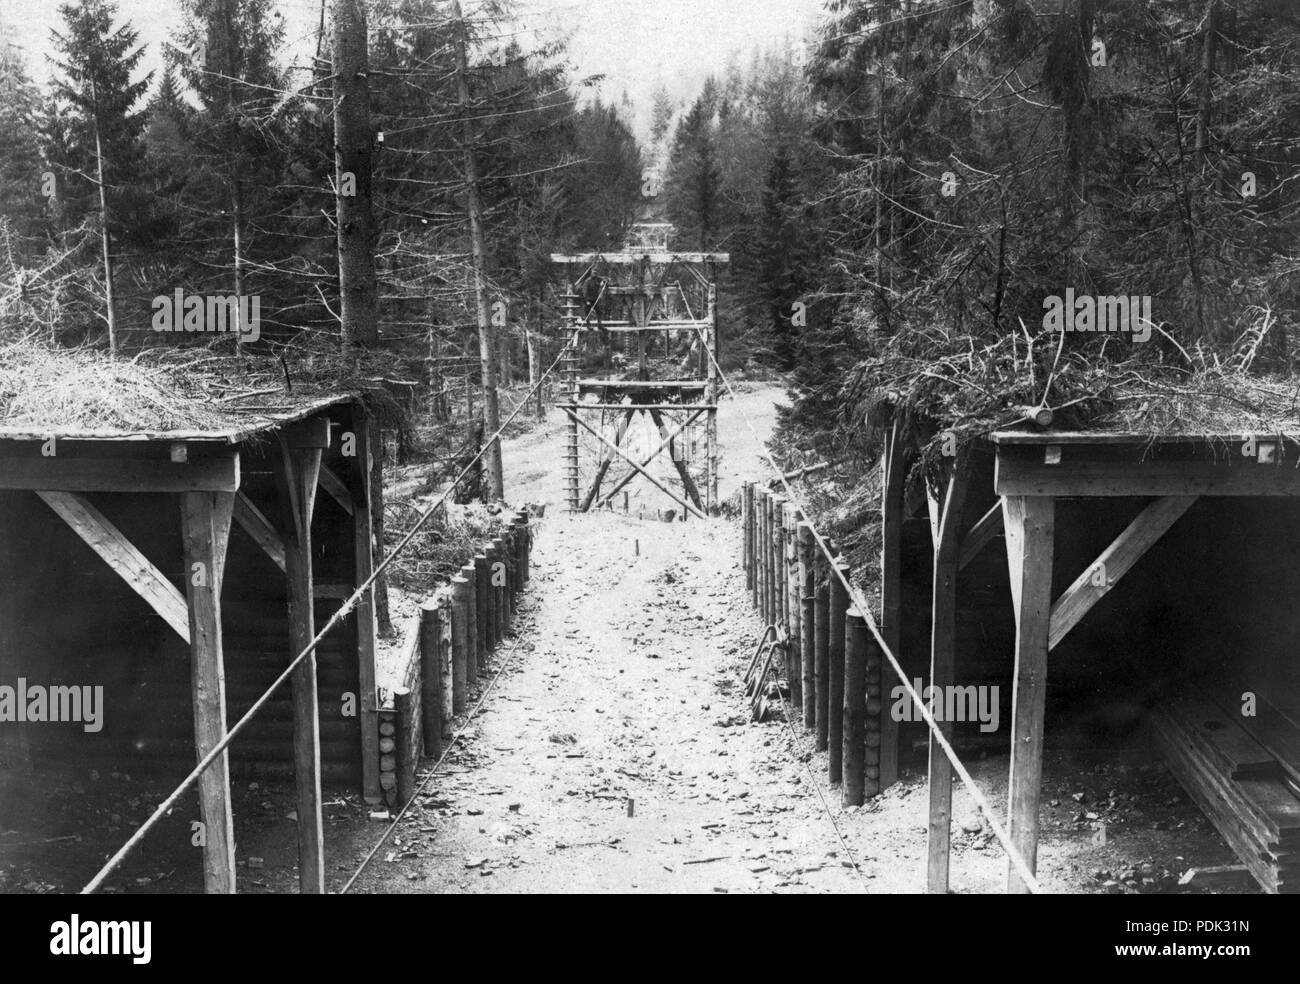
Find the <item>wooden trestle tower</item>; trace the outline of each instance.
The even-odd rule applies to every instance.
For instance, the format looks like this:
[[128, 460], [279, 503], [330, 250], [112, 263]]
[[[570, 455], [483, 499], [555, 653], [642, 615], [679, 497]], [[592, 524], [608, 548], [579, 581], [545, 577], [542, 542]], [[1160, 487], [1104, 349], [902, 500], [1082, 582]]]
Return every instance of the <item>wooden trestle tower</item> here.
[[[616, 494], [638, 474], [691, 514], [702, 518], [718, 508], [717, 406], [719, 393], [716, 268], [729, 262], [729, 253], [687, 253], [629, 249], [616, 253], [552, 254], [551, 261], [564, 266], [566, 281], [563, 333], [570, 344], [561, 363], [563, 398], [558, 405], [568, 417], [565, 458], [567, 507], [570, 512], [586, 512], [612, 502]], [[580, 346], [594, 336], [608, 345], [608, 331], [634, 334], [637, 363], [635, 378], [579, 379]], [[649, 379], [647, 345], [654, 333], [662, 333], [666, 355], [674, 336], [691, 335], [692, 344], [676, 375], [688, 378]], [[679, 451], [678, 438], [703, 416], [705, 420], [706, 468], [703, 496]], [[623, 444], [638, 413], [648, 414], [662, 442], [647, 454], [634, 455]], [[601, 444], [602, 453], [589, 489], [580, 490], [578, 429], [585, 430]], [[646, 469], [667, 450], [681, 484], [681, 495], [669, 488]], [[617, 457], [633, 470], [602, 495], [601, 483]], [[618, 413], [612, 439], [583, 418], [586, 414]]]

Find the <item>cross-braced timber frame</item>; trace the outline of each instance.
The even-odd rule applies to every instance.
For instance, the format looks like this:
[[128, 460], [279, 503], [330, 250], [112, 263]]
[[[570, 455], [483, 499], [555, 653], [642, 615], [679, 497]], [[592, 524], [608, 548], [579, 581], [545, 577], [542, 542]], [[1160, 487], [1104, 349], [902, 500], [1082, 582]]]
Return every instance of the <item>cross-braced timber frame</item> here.
[[[716, 267], [729, 263], [729, 254], [664, 252], [629, 250], [615, 253], [552, 254], [552, 262], [565, 266], [567, 287], [562, 333], [570, 344], [562, 363], [564, 401], [558, 404], [568, 418], [565, 455], [566, 500], [570, 512], [585, 512], [605, 506], [638, 475], [681, 506], [684, 513], [704, 517], [718, 508], [717, 406], [719, 393]], [[627, 332], [635, 335], [638, 379], [578, 379], [579, 345], [594, 331], [605, 341], [605, 332]], [[693, 374], [688, 378], [648, 380], [647, 343], [653, 333], [663, 333], [666, 352], [673, 333], [687, 332], [697, 336], [684, 363]], [[705, 421], [706, 475], [702, 493], [678, 451], [680, 436], [702, 417]], [[662, 441], [647, 455], [634, 455], [623, 444], [636, 415], [647, 414]], [[585, 491], [579, 487], [579, 430], [595, 438], [602, 448], [592, 483]], [[682, 484], [680, 494], [650, 474], [648, 468], [666, 451]], [[616, 413], [613, 440], [584, 417], [592, 413]], [[619, 459], [632, 470], [608, 491], [601, 488], [611, 466]], [[705, 301], [699, 314], [692, 312], [683, 280], [702, 289]], [[606, 320], [600, 316], [599, 305], [607, 302], [620, 308], [622, 316]], [[585, 289], [595, 300], [582, 311], [579, 291]], [[679, 300], [686, 318], [676, 309]]]

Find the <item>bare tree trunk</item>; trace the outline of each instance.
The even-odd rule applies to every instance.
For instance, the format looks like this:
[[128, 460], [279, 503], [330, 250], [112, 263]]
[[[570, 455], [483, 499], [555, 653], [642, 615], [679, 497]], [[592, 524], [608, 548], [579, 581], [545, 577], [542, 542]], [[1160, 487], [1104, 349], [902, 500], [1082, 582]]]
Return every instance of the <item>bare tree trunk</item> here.
[[106, 190], [99, 109], [96, 85], [93, 77], [91, 81], [96, 154], [97, 183], [101, 212], [101, 241], [105, 280], [106, 302], [110, 355], [115, 358], [118, 353], [117, 322], [116, 314], [114, 269], [111, 251], [110, 215]]
[[1213, 80], [1216, 59], [1218, 32], [1219, 4], [1218, 0], [1207, 0], [1204, 22], [1205, 26], [1202, 47], [1202, 60], [1196, 140], [1196, 152], [1202, 164], [1206, 161], [1209, 149], [1209, 133], [1212, 116], [1213, 100]]
[[[459, 0], [452, 0], [452, 15], [456, 23], [455, 37], [457, 89], [464, 124], [462, 147], [466, 186], [466, 202], [470, 226], [473, 269], [482, 374], [484, 436], [496, 434], [500, 422], [495, 330], [490, 317], [485, 270], [485, 242], [472, 123], [469, 118], [470, 98], [468, 82], [467, 31]], [[496, 501], [504, 498], [501, 449], [499, 439], [494, 439], [485, 454], [489, 496]]]
[[[231, 185], [234, 284], [235, 294], [242, 299], [245, 292], [245, 263], [243, 237], [243, 204], [242, 187], [238, 177], [232, 174]], [[240, 326], [241, 330], [247, 326]]]
[[345, 350], [375, 343], [378, 339], [378, 298], [374, 258], [375, 228], [371, 204], [373, 133], [371, 126], [368, 80], [367, 27], [363, 0], [334, 0], [332, 45], [336, 175], [336, 203], [342, 346]]
[[539, 421], [544, 421], [546, 417], [542, 389], [538, 384], [541, 377], [541, 337], [536, 330], [528, 329], [527, 334], [527, 342], [530, 391], [536, 389], [535, 396], [536, 416]]

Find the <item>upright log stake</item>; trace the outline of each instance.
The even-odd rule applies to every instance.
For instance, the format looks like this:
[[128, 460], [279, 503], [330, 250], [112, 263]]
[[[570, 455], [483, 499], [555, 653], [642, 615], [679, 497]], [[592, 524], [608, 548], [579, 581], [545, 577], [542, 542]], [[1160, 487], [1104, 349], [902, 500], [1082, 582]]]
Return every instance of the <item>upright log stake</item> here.
[[423, 603], [420, 610], [419, 647], [421, 670], [421, 715], [423, 719], [424, 750], [426, 755], [436, 757], [441, 754], [441, 740], [444, 728], [444, 697], [455, 685], [446, 672], [451, 667], [444, 667], [439, 643], [441, 635], [439, 626], [440, 610], [438, 601], [431, 599]]
[[[844, 666], [846, 631], [846, 614], [848, 606], [848, 595], [840, 578], [831, 573], [830, 584], [827, 670], [828, 691], [827, 696], [828, 721], [827, 732], [828, 767], [828, 781], [834, 785], [842, 780], [843, 708], [845, 675]], [[841, 562], [836, 564], [836, 570], [847, 579], [849, 575], [849, 566]]]
[[824, 553], [820, 549], [814, 552], [815, 572], [814, 615], [814, 653], [813, 678], [811, 682], [805, 679], [805, 724], [814, 731], [816, 750], [826, 750], [828, 746], [828, 676], [830, 609], [829, 565]]
[[798, 708], [804, 716], [805, 724], [809, 724], [805, 702], [808, 694], [815, 693], [815, 559], [817, 548], [811, 525], [805, 522], [797, 528], [797, 540], [801, 612], [800, 622], [801, 634], [799, 649], [800, 657], [790, 681], [792, 705]]
[[846, 611], [846, 633], [844, 667], [844, 676], [842, 758], [842, 804], [846, 806], [863, 804], [865, 796], [865, 747], [866, 677], [868, 650], [874, 643], [870, 636], [864, 616], [855, 607]]

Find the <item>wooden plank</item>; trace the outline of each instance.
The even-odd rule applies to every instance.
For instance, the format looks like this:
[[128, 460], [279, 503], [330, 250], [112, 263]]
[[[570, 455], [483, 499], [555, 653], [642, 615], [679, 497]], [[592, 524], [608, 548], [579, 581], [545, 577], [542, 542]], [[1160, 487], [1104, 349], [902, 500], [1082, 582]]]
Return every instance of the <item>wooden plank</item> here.
[[330, 421], [327, 416], [321, 415], [299, 421], [282, 429], [282, 437], [291, 449], [326, 449], [330, 447]]
[[329, 468], [322, 464], [319, 477], [320, 485], [341, 508], [349, 515], [353, 515], [354, 509], [351, 495], [345, 482]]
[[142, 492], [175, 493], [191, 491], [234, 492], [240, 485], [239, 453], [231, 452], [217, 457], [196, 458], [186, 463], [174, 463], [168, 460], [149, 460], [122, 458], [84, 459], [56, 456], [45, 458], [0, 457], [0, 490], [53, 490], [71, 492]]
[[671, 412], [676, 411], [688, 411], [717, 409], [717, 404], [696, 402], [686, 403], [586, 403], [558, 402], [554, 405], [560, 409], [568, 409], [584, 411], [600, 411], [655, 410]]
[[995, 467], [995, 490], [1001, 496], [1287, 496], [1300, 495], [1300, 469], [1252, 463], [1245, 459], [1239, 464], [1226, 457], [1223, 461], [1071, 461], [1066, 459], [1055, 465], [1048, 465], [999, 451]]
[[1167, 496], [1149, 504], [1102, 553], [1095, 562], [1082, 572], [1052, 607], [1048, 642], [1049, 650], [1054, 648], [1087, 613], [1137, 562], [1156, 541], [1182, 516], [1195, 500], [1196, 496]]
[[[908, 463], [903, 451], [899, 424], [896, 420], [890, 430], [882, 457], [882, 475], [881, 619], [880, 632], [891, 653], [901, 658], [902, 578], [901, 574], [904, 482]], [[887, 698], [894, 674], [882, 668], [880, 772], [880, 782], [882, 790], [897, 782], [898, 764], [899, 725], [890, 712], [891, 702]]]
[[1003, 529], [1002, 507], [1000, 501], [995, 503], [974, 525], [962, 541], [958, 561], [958, 569], [964, 569]]
[[638, 266], [644, 263], [657, 264], [703, 264], [707, 263], [720, 264], [728, 264], [730, 260], [730, 253], [698, 252], [667, 252], [621, 251], [605, 253], [580, 253], [572, 254], [554, 253], [550, 255], [551, 262], [561, 264], [589, 265], [595, 263], [614, 266]]
[[233, 514], [234, 520], [254, 541], [281, 571], [285, 571], [285, 552], [283, 540], [271, 522], [252, 502], [242, 490], [235, 495]]
[[37, 495], [93, 550], [189, 645], [191, 638], [190, 618], [186, 599], [158, 568], [135, 547], [124, 534], [83, 497], [73, 493], [57, 491], [38, 491]]
[[[1043, 497], [1006, 497], [1003, 502], [1009, 569], [1017, 621], [1008, 815], [1010, 839], [1031, 872], [1035, 873], [1042, 761], [1047, 662], [1054, 545], [1054, 499]], [[1009, 861], [1007, 880], [1008, 893], [1024, 893], [1028, 890]]]
[[[1102, 446], [1131, 445], [1140, 447], [1152, 444], [1209, 444], [1240, 443], [1245, 439], [1241, 432], [1202, 432], [1185, 434], [1163, 433], [1156, 434], [1127, 431], [1037, 431], [1004, 430], [992, 433], [989, 438], [994, 444], [1011, 446], [1022, 445], [1091, 445]], [[1293, 435], [1279, 435], [1294, 442], [1298, 438]]]
[[[284, 530], [291, 651], [294, 657], [308, 646], [315, 635], [311, 527], [321, 454], [321, 448], [291, 449], [282, 438], [280, 466], [275, 471]], [[299, 854], [299, 885], [302, 894], [325, 894], [320, 763], [320, 742], [316, 654], [312, 651], [291, 674], [293, 721], [293, 747]]]
[[1196, 695], [1182, 694], [1166, 702], [1171, 711], [1182, 718], [1187, 729], [1195, 734], [1223, 767], [1227, 776], [1234, 779], [1282, 774], [1282, 764], [1236, 720], [1240, 715], [1228, 714], [1210, 700]]
[[[231, 493], [184, 493], [180, 501], [185, 568], [192, 573], [185, 579], [191, 656], [191, 682], [196, 756], [201, 762], [227, 734], [225, 685], [221, 619], [221, 583], [233, 497]], [[201, 775], [198, 782], [201, 816], [204, 827], [203, 864], [205, 891], [210, 894], [235, 894], [235, 847], [227, 750], [223, 750]]]
[[[940, 508], [932, 571], [932, 624], [930, 684], [941, 691], [956, 684], [956, 663], [955, 654], [958, 562], [966, 501], [969, 485], [970, 460], [968, 454], [961, 454], [955, 460]], [[948, 890], [951, 828], [952, 766], [933, 734], [929, 732], [927, 893], [946, 894]], [[954, 724], [945, 718], [939, 721], [939, 732], [950, 742]]]
[[[379, 764], [378, 697], [376, 678], [376, 643], [378, 635], [374, 593], [372, 588], [364, 593], [355, 608], [356, 643], [359, 689], [363, 797], [368, 803], [377, 804], [382, 801]], [[375, 568], [370, 482], [373, 463], [371, 421], [362, 404], [353, 404], [352, 432], [354, 456], [350, 459], [346, 478], [350, 490], [349, 497], [352, 503], [353, 589], [369, 579]]]
[[1256, 700], [1256, 713], [1254, 717], [1240, 716], [1240, 693], [1253, 688], [1241, 684], [1232, 696], [1238, 700], [1235, 709], [1230, 699], [1216, 700], [1224, 710], [1228, 712], [1254, 740], [1258, 742], [1273, 756], [1285, 773], [1289, 775], [1294, 786], [1300, 790], [1300, 729], [1286, 714], [1282, 713], [1268, 697], [1255, 688]]
[[1271, 784], [1276, 797], [1289, 798], [1294, 808], [1300, 805], [1278, 780], [1260, 780], [1232, 781], [1212, 764], [1180, 715], [1163, 706], [1153, 709], [1148, 720], [1173, 774], [1265, 890], [1271, 893], [1300, 890], [1300, 859], [1293, 850], [1286, 850], [1278, 843], [1276, 828], [1270, 829], [1258, 806], [1252, 802], [1243, 787]]

